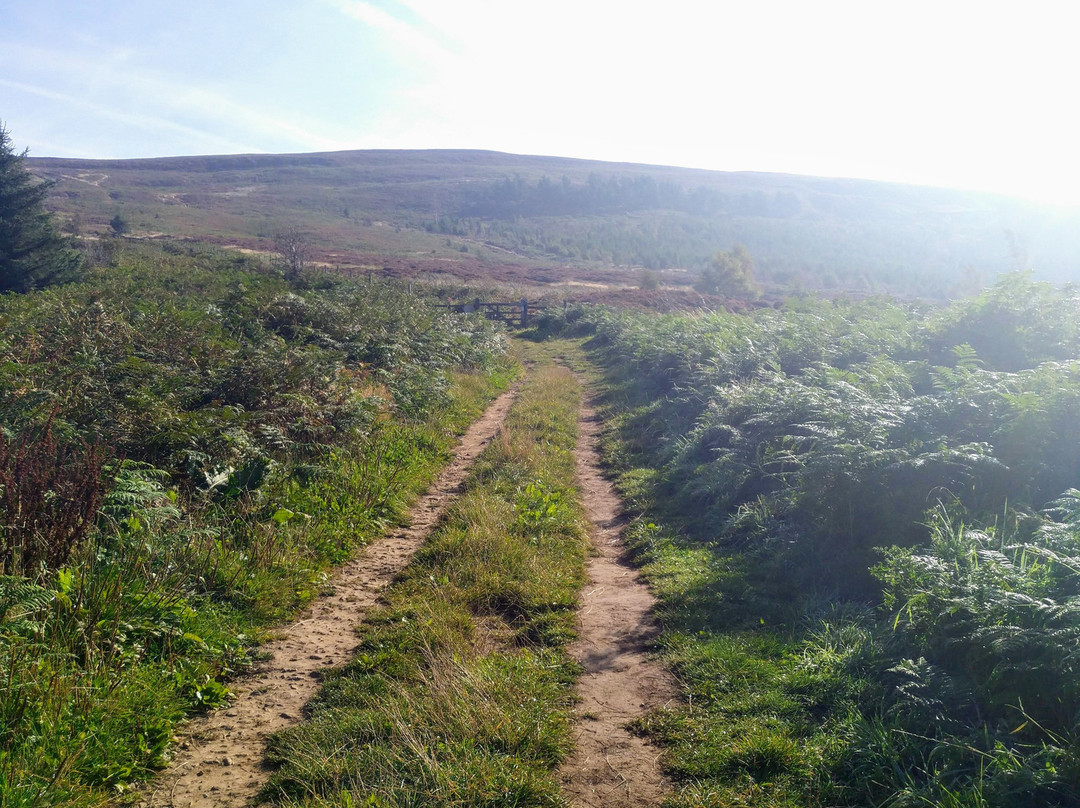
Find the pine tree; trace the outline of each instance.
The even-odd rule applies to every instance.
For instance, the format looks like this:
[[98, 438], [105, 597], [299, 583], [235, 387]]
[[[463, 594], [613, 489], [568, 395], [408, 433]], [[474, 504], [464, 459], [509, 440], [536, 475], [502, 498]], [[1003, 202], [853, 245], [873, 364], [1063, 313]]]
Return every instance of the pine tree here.
[[25, 165], [26, 150], [20, 153], [15, 151], [7, 130], [0, 123], [0, 292], [21, 292], [72, 279], [77, 275], [81, 265], [81, 257], [59, 233], [43, 204], [52, 184], [35, 178]]

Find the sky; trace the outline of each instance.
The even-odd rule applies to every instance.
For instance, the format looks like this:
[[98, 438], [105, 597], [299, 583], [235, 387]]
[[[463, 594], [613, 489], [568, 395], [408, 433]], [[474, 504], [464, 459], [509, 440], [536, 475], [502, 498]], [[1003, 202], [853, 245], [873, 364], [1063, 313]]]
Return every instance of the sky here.
[[1069, 3], [1056, 2], [834, 0], [619, 0], [109, 0], [0, 0], [0, 118], [16, 146], [35, 156], [116, 158], [229, 153], [278, 153], [377, 148], [464, 148], [705, 168], [852, 177], [995, 191], [1057, 203], [1080, 204], [1080, 108], [1075, 99], [1080, 60]]

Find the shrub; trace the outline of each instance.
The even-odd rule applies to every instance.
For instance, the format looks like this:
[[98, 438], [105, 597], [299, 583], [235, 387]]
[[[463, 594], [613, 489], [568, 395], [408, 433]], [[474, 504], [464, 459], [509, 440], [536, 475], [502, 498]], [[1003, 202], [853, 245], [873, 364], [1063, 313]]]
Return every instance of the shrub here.
[[51, 418], [43, 427], [25, 427], [13, 438], [0, 431], [0, 535], [0, 575], [15, 575], [38, 579], [61, 567], [94, 527], [104, 493], [103, 468], [108, 458], [106, 449], [99, 444], [90, 444], [82, 440], [66, 444], [58, 438]]

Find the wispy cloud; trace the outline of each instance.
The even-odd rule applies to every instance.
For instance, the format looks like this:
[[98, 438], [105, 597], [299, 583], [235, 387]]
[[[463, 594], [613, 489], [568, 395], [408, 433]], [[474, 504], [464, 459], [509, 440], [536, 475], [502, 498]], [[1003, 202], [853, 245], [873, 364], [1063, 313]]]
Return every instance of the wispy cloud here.
[[15, 3], [0, 33], [0, 113], [47, 142], [132, 155], [218, 151], [298, 151], [369, 147], [468, 147], [717, 168], [823, 173], [972, 185], [1080, 187], [1074, 144], [1080, 132], [1068, 100], [1080, 58], [1058, 4], [1030, 3], [1019, 13], [972, 1], [911, 0], [902, 6], [853, 0], [668, 1], [638, 5], [602, 0], [545, 0], [540, 4], [493, 0], [308, 0], [302, 3], [189, 1], [181, 4], [73, 4], [60, 0], [40, 0], [32, 6]]
[[455, 55], [438, 40], [420, 28], [372, 3], [365, 0], [331, 0], [332, 5], [344, 14], [376, 31], [382, 36], [390, 39], [397, 47], [405, 49], [412, 57], [422, 60], [435, 67], [444, 67], [455, 61]]
[[0, 86], [60, 103], [70, 108], [83, 110], [95, 116], [148, 130], [169, 131], [193, 138], [213, 147], [231, 151], [255, 151], [253, 148], [222, 137], [212, 132], [192, 127], [169, 119], [141, 113], [127, 112], [71, 95], [32, 85], [0, 78]]
[[[62, 92], [33, 84], [3, 79], [0, 84], [77, 108], [106, 119], [153, 130], [170, 132], [200, 139], [203, 150], [209, 148], [227, 151], [264, 151], [253, 144], [266, 143], [269, 138], [278, 141], [282, 149], [329, 150], [346, 147], [343, 138], [325, 136], [298, 122], [295, 114], [284, 117], [265, 113], [218, 92], [193, 85], [189, 80], [174, 79], [130, 62], [130, 51], [120, 59], [88, 58], [15, 43], [0, 43], [0, 64], [33, 64], [37, 72], [49, 75], [54, 83], [81, 90], [77, 96], [74, 91]], [[123, 110], [113, 103], [103, 103], [100, 98], [123, 99]]]

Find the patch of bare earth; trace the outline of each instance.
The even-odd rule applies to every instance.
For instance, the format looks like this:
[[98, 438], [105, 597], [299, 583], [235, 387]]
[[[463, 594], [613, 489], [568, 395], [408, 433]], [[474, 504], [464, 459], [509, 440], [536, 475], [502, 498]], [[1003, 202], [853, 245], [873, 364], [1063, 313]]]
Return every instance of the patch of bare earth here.
[[387, 585], [403, 569], [457, 495], [471, 465], [499, 428], [515, 396], [514, 390], [500, 396], [468, 430], [455, 451], [454, 458], [410, 512], [409, 526], [369, 545], [357, 558], [339, 568], [331, 582], [333, 594], [315, 601], [299, 619], [282, 630], [280, 638], [261, 647], [268, 657], [253, 673], [232, 684], [234, 698], [229, 707], [190, 722], [173, 765], [154, 781], [138, 803], [144, 808], [236, 808], [249, 804], [269, 775], [262, 765], [266, 736], [300, 721], [303, 706], [313, 697], [320, 684], [320, 670], [346, 663], [357, 647], [356, 627]]
[[650, 658], [649, 649], [659, 630], [651, 614], [654, 598], [625, 559], [622, 537], [625, 521], [621, 514], [621, 502], [600, 471], [597, 444], [600, 427], [594, 409], [585, 406], [579, 420], [579, 441], [575, 454], [578, 480], [592, 527], [592, 539], [599, 555], [590, 561], [579, 621], [579, 637], [570, 652], [586, 669], [578, 684], [579, 702], [575, 708], [577, 749], [561, 770], [564, 793], [574, 806], [617, 808], [658, 805], [668, 790], [658, 762], [659, 750], [627, 729], [627, 723], [649, 710], [663, 705], [676, 696], [676, 682], [657, 660]]

